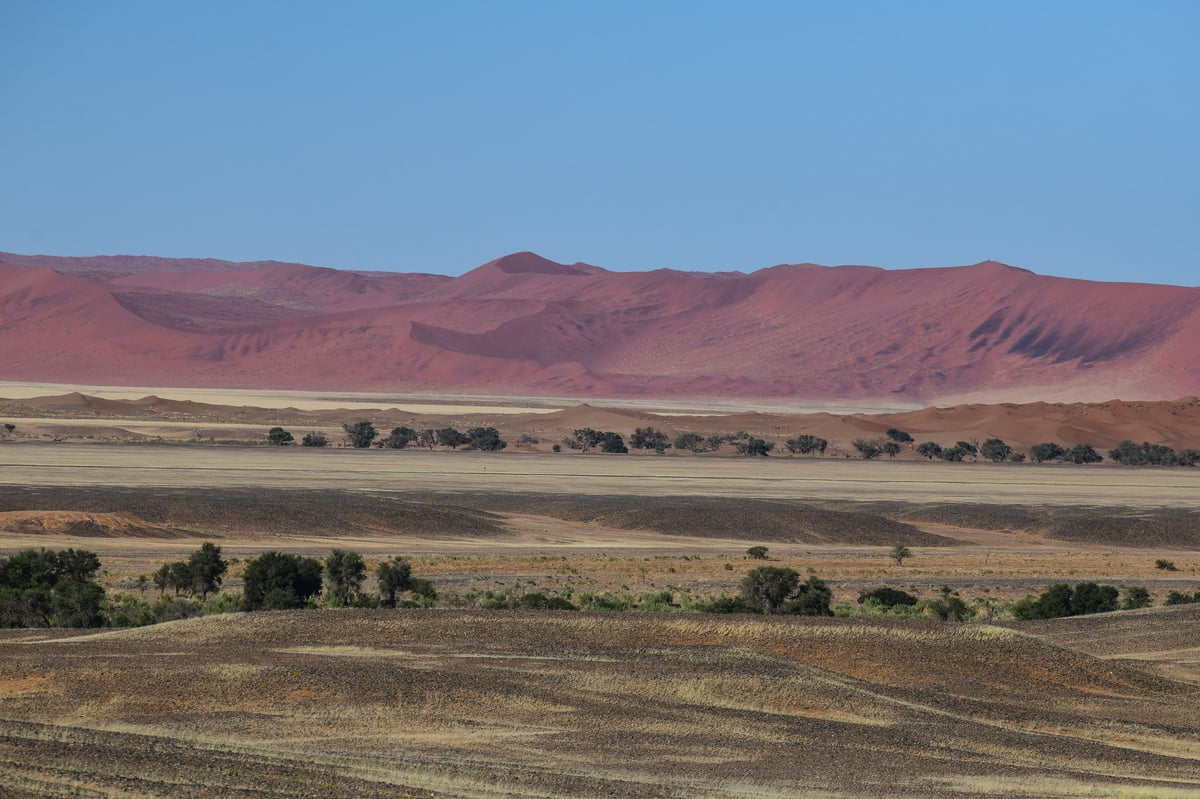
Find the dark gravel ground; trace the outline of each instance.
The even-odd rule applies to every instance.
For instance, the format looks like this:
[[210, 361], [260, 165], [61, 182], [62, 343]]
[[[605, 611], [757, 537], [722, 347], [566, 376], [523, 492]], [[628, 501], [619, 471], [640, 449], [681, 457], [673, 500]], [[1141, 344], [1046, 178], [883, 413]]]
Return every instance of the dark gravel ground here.
[[[1169, 679], [1130, 664], [1097, 658], [1022, 630], [921, 622], [493, 611], [304, 611], [215, 617], [98, 634], [0, 633], [0, 795], [211, 797], [289, 796], [674, 797], [808, 796], [905, 797], [1128, 795], [1160, 789], [1181, 797], [1200, 783], [1200, 685]], [[1156, 611], [1160, 627], [1195, 624], [1190, 615]]]

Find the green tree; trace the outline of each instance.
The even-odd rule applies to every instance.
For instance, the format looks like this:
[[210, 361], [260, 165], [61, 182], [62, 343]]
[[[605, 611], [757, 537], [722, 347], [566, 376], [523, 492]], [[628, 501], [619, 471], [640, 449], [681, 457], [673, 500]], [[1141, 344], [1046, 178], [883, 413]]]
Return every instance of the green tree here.
[[281, 427], [276, 426], [271, 428], [267, 434], [268, 443], [272, 445], [281, 446], [289, 444], [293, 442], [294, 438], [292, 434]]
[[652, 449], [661, 454], [671, 447], [671, 443], [667, 434], [652, 427], [636, 428], [629, 441], [629, 446], [634, 449]]
[[6, 558], [0, 558], [0, 627], [97, 627], [103, 622], [102, 609], [105, 598], [104, 589], [94, 581], [101, 564], [93, 552], [71, 549], [57, 551], [27, 549]]
[[466, 432], [467, 444], [471, 449], [483, 451], [500, 451], [507, 447], [507, 442], [500, 438], [496, 427], [473, 427]]
[[437, 444], [437, 431], [427, 428], [421, 430], [417, 436], [416, 443], [420, 446], [432, 450]]
[[395, 607], [397, 603], [397, 595], [411, 589], [412, 570], [409, 562], [402, 558], [396, 557], [380, 563], [377, 570], [377, 579], [381, 602], [385, 607]]
[[864, 460], [868, 460], [876, 458], [883, 453], [882, 447], [876, 442], [859, 438], [853, 442], [853, 446]]
[[674, 442], [674, 447], [678, 450], [685, 450], [699, 453], [708, 451], [705, 437], [697, 433], [690, 432], [681, 434], [677, 436]]
[[315, 431], [306, 434], [301, 441], [301, 445], [305, 447], [314, 447], [319, 448], [328, 446], [328, 440], [324, 434]]
[[625, 444], [623, 437], [615, 432], [607, 431], [600, 434], [599, 446], [600, 452], [611, 454], [623, 454], [628, 453], [628, 449]]
[[870, 592], [861, 594], [857, 600], [859, 604], [875, 605], [886, 609], [890, 609], [896, 606], [905, 606], [910, 607], [917, 604], [919, 598], [904, 591], [884, 586]]
[[806, 582], [798, 584], [795, 590], [783, 607], [783, 612], [794, 615], [817, 616], [832, 616], [832, 591], [826, 583], [814, 576], [810, 576]]
[[799, 584], [800, 576], [795, 570], [784, 567], [765, 566], [756, 568], [747, 573], [741, 583], [741, 592], [747, 604], [759, 611], [767, 614], [779, 612], [787, 601], [795, 592]]
[[910, 443], [914, 441], [913, 437], [907, 432], [893, 428], [889, 428], [886, 432], [887, 437], [893, 441], [901, 443]]
[[1001, 462], [1007, 460], [1012, 453], [1012, 448], [1000, 438], [989, 438], [984, 441], [980, 448], [980, 453], [983, 458], [993, 462]]
[[955, 447], [963, 451], [964, 453], [973, 457], [978, 455], [978, 448], [972, 442], [962, 441], [957, 441]]
[[898, 543], [892, 547], [888, 554], [898, 565], [903, 565], [904, 560], [912, 557], [912, 554], [910, 550], [907, 546]]
[[940, 456], [942, 448], [938, 443], [929, 441], [919, 444], [916, 448], [916, 452], [930, 460]]
[[882, 447], [883, 453], [887, 455], [890, 458], [895, 458], [901, 451], [900, 445], [894, 441], [888, 441], [883, 443]]
[[359, 594], [366, 575], [365, 562], [359, 553], [347, 550], [333, 549], [325, 561], [325, 572], [327, 583], [326, 591], [335, 605], [344, 606], [350, 605]]
[[244, 584], [244, 606], [247, 611], [299, 608], [321, 591], [323, 565], [315, 559], [292, 554], [267, 552], [248, 562], [243, 576]]
[[440, 445], [455, 449], [466, 444], [470, 443], [470, 439], [464, 434], [453, 427], [447, 427], [436, 430], [437, 440]]
[[1126, 594], [1125, 599], [1120, 608], [1126, 610], [1132, 610], [1150, 607], [1153, 603], [1149, 592], [1145, 587], [1139, 586], [1126, 587]]
[[1030, 449], [1030, 458], [1033, 462], [1038, 463], [1054, 460], [1060, 460], [1066, 456], [1066, 450], [1058, 444], [1053, 442], [1045, 442], [1034, 445]]
[[735, 442], [735, 451], [740, 455], [753, 457], [758, 456], [766, 457], [775, 446], [773, 442], [768, 442], [763, 439], [755, 437], [750, 437], [743, 440], [739, 440]]
[[591, 428], [579, 428], [573, 430], [571, 437], [564, 442], [571, 448], [580, 450], [586, 454], [590, 449], [597, 447], [601, 442], [603, 434], [601, 432]]
[[221, 547], [210, 542], [204, 542], [201, 547], [190, 555], [187, 562], [190, 579], [190, 589], [192, 593], [200, 595], [203, 600], [210, 593], [215, 593], [219, 590], [228, 565], [221, 555]]
[[967, 452], [957, 446], [942, 448], [938, 453], [939, 459], [948, 462], [962, 462], [967, 454]]
[[766, 560], [768, 557], [768, 547], [760, 545], [756, 546], [753, 546], [748, 549], [746, 553], [749, 558], [753, 559]]
[[342, 425], [345, 433], [347, 441], [355, 448], [369, 448], [377, 436], [377, 431], [371, 422], [364, 420], [351, 424], [347, 423]]
[[1085, 464], [1098, 463], [1104, 459], [1090, 444], [1081, 444], [1073, 446], [1066, 454], [1065, 458], [1073, 463], [1078, 465]]
[[826, 439], [817, 437], [809, 434], [803, 434], [787, 440], [784, 444], [790, 452], [794, 454], [810, 454], [816, 452], [824, 454], [828, 446], [828, 442]]
[[393, 429], [387, 438], [384, 439], [382, 443], [385, 447], [393, 449], [402, 449], [407, 447], [416, 441], [418, 436], [417, 432], [413, 429], [406, 426], [398, 426]]

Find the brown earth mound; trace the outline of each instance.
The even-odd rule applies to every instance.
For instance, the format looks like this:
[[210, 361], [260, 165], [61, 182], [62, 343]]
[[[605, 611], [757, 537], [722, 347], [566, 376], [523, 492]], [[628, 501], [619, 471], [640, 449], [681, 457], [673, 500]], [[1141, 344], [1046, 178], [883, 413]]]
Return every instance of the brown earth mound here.
[[189, 531], [177, 528], [150, 524], [128, 512], [102, 513], [54, 510], [50, 511], [12, 511], [0, 512], [0, 531], [24, 535], [61, 535], [94, 538], [178, 538], [196, 535]]

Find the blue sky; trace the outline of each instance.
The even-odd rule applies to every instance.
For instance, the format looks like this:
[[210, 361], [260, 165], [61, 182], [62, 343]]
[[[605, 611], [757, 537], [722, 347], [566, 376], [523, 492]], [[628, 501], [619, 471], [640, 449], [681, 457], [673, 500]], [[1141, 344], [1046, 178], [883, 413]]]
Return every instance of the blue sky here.
[[1177, 2], [591, 2], [71, 2], [0, 0], [0, 250], [66, 255], [115, 254], [286, 260], [348, 268], [459, 273], [508, 252], [530, 249], [561, 262], [585, 261], [613, 269], [750, 270], [782, 262], [855, 263], [901, 268], [999, 260], [1047, 275], [1200, 285], [1200, 2]]

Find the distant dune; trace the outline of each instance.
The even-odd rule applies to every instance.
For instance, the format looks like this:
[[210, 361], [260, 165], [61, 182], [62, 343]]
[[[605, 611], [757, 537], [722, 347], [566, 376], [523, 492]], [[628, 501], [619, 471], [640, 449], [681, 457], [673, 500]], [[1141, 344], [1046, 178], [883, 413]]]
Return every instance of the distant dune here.
[[612, 272], [586, 264], [563, 265], [526, 252], [505, 256], [458, 277], [347, 271], [275, 262], [247, 263], [120, 256], [65, 258], [0, 254], [0, 360], [3, 379], [70, 383], [401, 391], [437, 391], [622, 398], [721, 398], [869, 402], [914, 407], [978, 399], [994, 402], [1032, 401], [1167, 400], [1200, 393], [1200, 288], [1102, 283], [1046, 277], [991, 261], [963, 267], [898, 270], [853, 266], [783, 265], [750, 273]]

